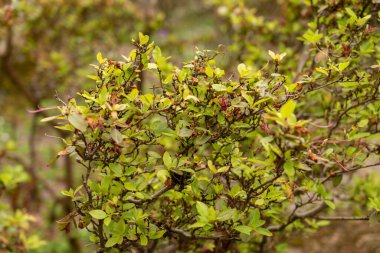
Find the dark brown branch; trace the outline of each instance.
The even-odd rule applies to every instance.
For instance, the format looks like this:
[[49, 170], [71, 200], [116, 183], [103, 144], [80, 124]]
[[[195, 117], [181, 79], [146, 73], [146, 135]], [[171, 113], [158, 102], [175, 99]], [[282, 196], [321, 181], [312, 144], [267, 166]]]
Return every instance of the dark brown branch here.
[[285, 224], [279, 225], [269, 226], [268, 229], [270, 231], [275, 232], [284, 230], [287, 226], [291, 224], [295, 221], [299, 219], [312, 218], [310, 217], [314, 216], [325, 209], [327, 207], [325, 203], [323, 202], [316, 207], [312, 209], [302, 213], [295, 213], [290, 215], [288, 220]]
[[169, 230], [171, 231], [171, 232], [179, 234], [184, 237], [194, 239], [213, 240], [224, 240], [226, 241], [231, 240], [236, 241], [240, 241], [241, 239], [237, 237], [219, 236], [209, 236], [197, 235], [193, 235], [186, 231], [181, 229], [175, 228], [173, 228]]
[[136, 200], [138, 199], [128, 199], [129, 202], [139, 205], [140, 204], [142, 204], [146, 202], [150, 202], [154, 200], [166, 192], [173, 188], [172, 186], [165, 186], [160, 190], [152, 195], [150, 199]]
[[347, 170], [348, 171], [344, 171], [340, 170], [332, 173], [321, 181], [321, 183], [323, 183], [336, 176], [343, 174], [351, 173], [356, 171], [362, 169], [368, 168], [376, 166], [380, 166], [380, 163], [374, 163], [376, 164], [372, 164], [364, 166], [357, 166]]
[[345, 217], [341, 216], [333, 217], [318, 216], [316, 216], [318, 217], [314, 217], [315, 219], [320, 220], [338, 221], [356, 221], [369, 220], [369, 217], [367, 216], [361, 216]]

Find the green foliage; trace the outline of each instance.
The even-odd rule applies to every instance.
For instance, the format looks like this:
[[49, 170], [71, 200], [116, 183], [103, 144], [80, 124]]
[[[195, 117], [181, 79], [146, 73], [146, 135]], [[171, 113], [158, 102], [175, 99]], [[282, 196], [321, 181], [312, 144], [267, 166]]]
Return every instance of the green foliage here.
[[[36, 221], [35, 217], [20, 210], [12, 211], [9, 205], [2, 203], [0, 206], [0, 250], [3, 252], [29, 252], [30, 250], [42, 247], [46, 242], [41, 239], [33, 230], [31, 227], [31, 223], [35, 223]], [[21, 166], [11, 166], [7, 165], [0, 168], [0, 196], [5, 191], [9, 191], [16, 187], [20, 183], [26, 182], [28, 180], [28, 176]]]
[[[378, 151], [379, 143], [365, 140], [377, 135], [379, 111], [379, 73], [368, 68], [375, 60], [365, 54], [375, 49], [374, 36], [369, 36], [364, 25], [370, 18], [360, 21], [349, 21], [354, 17], [350, 14], [344, 19], [326, 21], [327, 29], [318, 32], [314, 21], [308, 24], [316, 31], [307, 31], [303, 37], [311, 54], [301, 70], [307, 72], [295, 83], [280, 70], [286, 62], [285, 53], [279, 54], [269, 51], [272, 62], [258, 72], [251, 66], [243, 63], [237, 66], [238, 79], [227, 78], [215, 59], [219, 51], [197, 51], [192, 61], [179, 68], [167, 62], [160, 49], [147, 36], [140, 33], [137, 41], [133, 40], [135, 48], [124, 61], [113, 61], [98, 55], [97, 75], [90, 77], [96, 81], [95, 89], [80, 91], [81, 103], [74, 99], [60, 107], [62, 123], [60, 127], [72, 132], [72, 137], [65, 140], [67, 147], [85, 169], [82, 189], [68, 191], [76, 207], [75, 214], [83, 225], [92, 233], [91, 240], [99, 245], [100, 252], [112, 248], [121, 251], [135, 247], [165, 247], [172, 239], [195, 241], [183, 248], [192, 251], [205, 239], [214, 241], [212, 247], [221, 247], [221, 241], [232, 241], [246, 250], [258, 248], [264, 238], [285, 231], [300, 230], [311, 231], [328, 224], [315, 217], [327, 208], [336, 209], [340, 201], [335, 195], [344, 176], [348, 180], [353, 172], [363, 168], [378, 165]], [[141, 94], [141, 77], [146, 71], [156, 75], [152, 93]], [[367, 206], [378, 213], [378, 196], [372, 192]], [[334, 52], [341, 51], [346, 40], [355, 41], [349, 54]], [[318, 63], [314, 60], [317, 55], [329, 49], [327, 62]], [[348, 10], [339, 5], [339, 12], [343, 18]], [[337, 33], [342, 37], [333, 46]], [[363, 167], [364, 161], [373, 163]], [[159, 245], [152, 242], [159, 239]]]
[[[43, 122], [55, 121], [66, 146], [58, 155], [75, 157], [84, 168], [83, 178], [76, 177], [80, 170], [66, 167], [66, 179], [74, 172], [72, 181], [68, 180], [62, 194], [70, 198], [75, 209], [57, 223], [59, 228], [69, 233], [71, 224], [90, 234], [90, 239], [101, 251], [162, 250], [179, 243], [177, 250], [186, 251], [208, 250], [217, 252], [234, 251], [246, 252], [267, 251], [285, 252], [287, 246], [283, 241], [294, 232], [310, 232], [329, 224], [325, 220], [341, 214], [358, 215], [378, 225], [380, 204], [377, 176], [351, 176], [358, 171], [379, 166], [379, 48], [378, 11], [371, 1], [306, 1], [294, 0], [273, 2], [217, 0], [194, 1], [206, 13], [215, 12], [206, 21], [189, 25], [179, 18], [183, 13], [164, 7], [171, 1], [151, 1], [152, 7], [143, 1], [73, 1], [68, 4], [58, 1], [37, 1], [14, 1], [0, 10], [4, 49], [0, 53], [1, 90], [17, 96], [0, 96], [1, 103], [12, 112], [22, 107], [13, 105], [14, 97], [24, 97], [34, 106], [43, 105], [57, 87], [61, 91], [84, 89], [77, 98], [61, 103], [60, 114], [44, 118]], [[29, 232], [32, 218], [24, 212], [14, 211], [7, 205], [1, 211], [4, 223], [0, 222], [1, 248], [10, 251], [25, 251], [41, 246], [42, 242]], [[0, 186], [7, 194], [16, 189], [28, 178], [48, 186], [32, 169], [42, 167], [32, 161], [38, 158], [31, 143], [30, 166], [25, 170], [20, 166], [1, 163]], [[208, 40], [226, 43], [228, 50], [191, 50], [186, 44], [203, 44], [197, 39], [206, 33]], [[183, 62], [182, 53], [194, 58], [177, 68], [150, 39], [153, 35], [165, 51], [175, 52], [173, 62]], [[0, 158], [10, 150], [23, 154], [2, 130]], [[191, 39], [175, 35], [168, 21], [154, 36], [164, 16], [162, 11]], [[112, 60], [115, 55], [130, 49], [118, 46], [129, 41], [130, 33], [138, 36], [132, 43], [135, 48], [120, 61]], [[88, 65], [99, 50], [107, 54], [98, 53], [96, 71], [85, 80]], [[72, 182], [80, 179], [82, 184], [73, 186]], [[47, 251], [57, 249], [51, 244]], [[90, 82], [97, 84], [88, 89]], [[41, 211], [40, 218], [46, 219]]]

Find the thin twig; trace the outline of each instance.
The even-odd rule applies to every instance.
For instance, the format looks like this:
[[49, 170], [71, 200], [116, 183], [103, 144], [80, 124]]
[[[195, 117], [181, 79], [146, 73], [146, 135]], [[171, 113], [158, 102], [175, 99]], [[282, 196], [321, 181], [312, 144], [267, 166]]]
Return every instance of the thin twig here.
[[146, 202], [150, 202], [154, 200], [166, 192], [173, 188], [173, 186], [165, 186], [160, 190], [152, 195], [151, 196], [149, 199], [144, 199], [140, 200], [134, 199], [128, 199], [129, 202], [136, 204], [142, 204]]
[[369, 220], [369, 218], [368, 216], [344, 217], [342, 216], [332, 217], [318, 216], [313, 218], [320, 220], [338, 221], [354, 221]]
[[213, 236], [197, 235], [193, 235], [186, 231], [181, 229], [175, 228], [171, 228], [170, 230], [171, 232], [179, 234], [183, 236], [183, 237], [195, 239], [212, 240], [221, 240], [230, 241], [228, 240], [240, 241], [241, 239], [237, 237], [219, 236]]

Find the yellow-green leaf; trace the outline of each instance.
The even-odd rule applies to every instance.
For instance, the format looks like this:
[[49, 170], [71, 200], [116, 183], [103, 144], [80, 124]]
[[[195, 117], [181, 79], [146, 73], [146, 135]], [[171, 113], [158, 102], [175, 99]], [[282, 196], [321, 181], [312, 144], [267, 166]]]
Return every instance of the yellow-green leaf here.
[[272, 236], [272, 234], [268, 229], [261, 227], [259, 227], [254, 230], [260, 234], [267, 236]]
[[196, 208], [198, 212], [199, 215], [204, 217], [208, 217], [209, 215], [209, 209], [207, 205], [202, 202], [198, 201], [196, 203]]
[[340, 72], [341, 72], [349, 66], [350, 62], [349, 61], [347, 62], [340, 63], [338, 67]]
[[241, 93], [244, 99], [247, 101], [251, 108], [253, 106], [253, 102], [254, 102], [252, 97], [244, 91], [242, 89]]
[[169, 152], [166, 151], [163, 156], [163, 160], [164, 164], [167, 168], [171, 168], [172, 164], [172, 159], [169, 153]]
[[218, 172], [215, 166], [211, 160], [207, 160], [209, 161], [207, 163], [210, 170], [213, 174], [217, 174]]
[[108, 216], [107, 215], [103, 210], [97, 209], [96, 210], [92, 210], [88, 213], [94, 218], [100, 220], [104, 219]]
[[293, 100], [289, 100], [281, 107], [280, 111], [280, 115], [281, 114], [283, 118], [287, 118], [288, 117], [292, 114], [293, 114], [294, 111], [296, 107], [296, 102]]
[[109, 248], [110, 247], [114, 246], [116, 244], [120, 241], [120, 237], [118, 236], [112, 236], [114, 237], [110, 237], [107, 241], [105, 245], [105, 247]]
[[140, 32], [139, 35], [139, 41], [141, 45], [142, 45], [146, 44], [149, 40], [149, 36], [147, 35], [145, 35]]
[[101, 64], [105, 62], [107, 60], [103, 58], [101, 52], [98, 52], [96, 57], [98, 62], [100, 63], [98, 64]]
[[239, 226], [233, 228], [241, 233], [248, 235], [250, 235], [250, 234], [253, 229], [251, 227], [243, 225]]
[[56, 115], [56, 116], [47, 117], [40, 120], [42, 122], [46, 122], [51, 121], [58, 118], [59, 116], [60, 118], [60, 115]]
[[144, 235], [140, 235], [140, 243], [142, 246], [146, 246], [148, 243], [148, 238]]
[[226, 91], [227, 89], [227, 87], [221, 84], [213, 84], [212, 87], [214, 90], [219, 91]]

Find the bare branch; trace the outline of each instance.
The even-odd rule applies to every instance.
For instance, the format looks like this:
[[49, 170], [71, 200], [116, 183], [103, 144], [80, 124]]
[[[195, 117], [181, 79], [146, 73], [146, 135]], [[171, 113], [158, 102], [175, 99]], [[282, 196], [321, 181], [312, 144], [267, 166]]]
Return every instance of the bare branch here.
[[321, 181], [321, 183], [323, 183], [336, 176], [343, 174], [351, 173], [356, 171], [362, 169], [368, 168], [376, 166], [380, 166], [380, 163], [374, 163], [376, 164], [372, 164], [364, 166], [356, 166], [352, 168], [345, 171], [340, 170], [332, 173]]
[[223, 240], [227, 241], [229, 240], [240, 241], [241, 239], [237, 237], [219, 236], [209, 236], [197, 235], [193, 235], [186, 231], [181, 229], [175, 228], [171, 229], [169, 231], [179, 234], [184, 237], [194, 239], [212, 240]]
[[138, 199], [128, 199], [129, 202], [139, 205], [140, 204], [142, 204], [146, 202], [150, 202], [154, 200], [166, 192], [173, 188], [173, 186], [165, 186], [160, 190], [152, 195], [150, 199], [136, 200]]
[[369, 217], [367, 216], [348, 217], [339, 216], [335, 217], [328, 217], [322, 216], [318, 216], [313, 218], [320, 220], [338, 221], [356, 221], [369, 220]]

